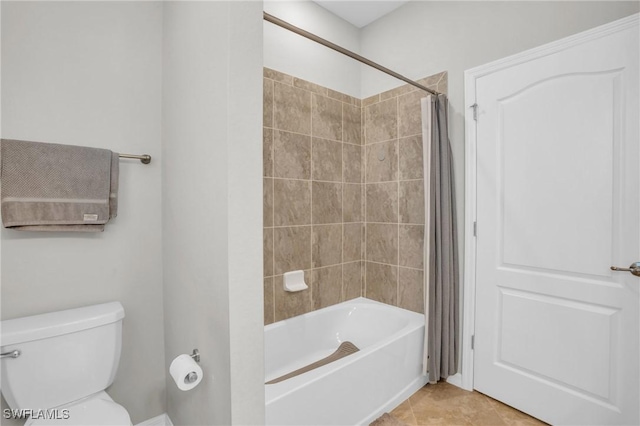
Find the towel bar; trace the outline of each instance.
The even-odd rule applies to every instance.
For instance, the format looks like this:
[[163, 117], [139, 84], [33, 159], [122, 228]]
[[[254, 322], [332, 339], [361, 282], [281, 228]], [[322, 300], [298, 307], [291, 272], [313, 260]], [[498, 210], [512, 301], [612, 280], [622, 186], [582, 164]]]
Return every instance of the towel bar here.
[[141, 155], [123, 154], [119, 154], [120, 159], [121, 158], [138, 159], [144, 164], [148, 164], [151, 162], [151, 158], [153, 158], [149, 155]]

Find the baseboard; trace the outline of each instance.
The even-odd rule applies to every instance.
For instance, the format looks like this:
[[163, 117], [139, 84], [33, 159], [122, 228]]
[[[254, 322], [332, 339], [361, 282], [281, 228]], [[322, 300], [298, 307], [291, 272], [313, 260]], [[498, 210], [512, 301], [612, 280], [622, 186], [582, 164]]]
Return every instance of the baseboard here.
[[167, 414], [165, 413], [164, 413], [160, 415], [142, 422], [137, 424], [136, 426], [173, 426], [173, 424], [171, 420]]
[[457, 373], [454, 375], [450, 376], [446, 379], [447, 383], [451, 384], [460, 388], [464, 389], [462, 385], [462, 377], [461, 373]]
[[458, 373], [449, 377], [447, 380], [447, 382], [460, 388], [469, 391], [474, 391], [473, 384], [473, 380], [468, 375], [466, 376], [461, 373]]
[[421, 376], [417, 378], [410, 384], [376, 411], [363, 420], [359, 425], [369, 425], [386, 412], [390, 412], [428, 383], [428, 377], [420, 375]]

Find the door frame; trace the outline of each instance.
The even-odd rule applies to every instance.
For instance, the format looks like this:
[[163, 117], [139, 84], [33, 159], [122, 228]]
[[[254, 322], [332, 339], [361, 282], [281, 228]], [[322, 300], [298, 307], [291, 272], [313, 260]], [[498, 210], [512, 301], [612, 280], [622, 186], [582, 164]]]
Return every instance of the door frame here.
[[[452, 382], [467, 390], [474, 390], [474, 352], [472, 346], [472, 340], [475, 330], [476, 261], [477, 257], [474, 224], [476, 220], [477, 195], [476, 191], [477, 179], [477, 132], [477, 120], [482, 120], [482, 105], [476, 105], [476, 80], [484, 76], [500, 70], [544, 57], [561, 51], [638, 25], [640, 21], [640, 13], [632, 15], [556, 41], [464, 71], [465, 121], [465, 196], [463, 290], [461, 371]], [[478, 226], [477, 232], [482, 232]]]

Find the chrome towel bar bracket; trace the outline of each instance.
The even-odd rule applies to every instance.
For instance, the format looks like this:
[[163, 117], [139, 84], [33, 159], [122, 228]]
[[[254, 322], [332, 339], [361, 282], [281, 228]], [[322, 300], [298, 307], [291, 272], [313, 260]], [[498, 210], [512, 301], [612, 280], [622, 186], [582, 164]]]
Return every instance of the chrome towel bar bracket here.
[[119, 154], [119, 158], [136, 159], [140, 160], [142, 164], [149, 164], [151, 161], [151, 156], [146, 154], [142, 155], [123, 154]]

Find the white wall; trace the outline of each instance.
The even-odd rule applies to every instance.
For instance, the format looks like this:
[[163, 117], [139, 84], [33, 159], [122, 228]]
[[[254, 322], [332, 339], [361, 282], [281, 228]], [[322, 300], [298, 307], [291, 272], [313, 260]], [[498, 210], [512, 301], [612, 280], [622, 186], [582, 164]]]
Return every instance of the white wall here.
[[179, 391], [171, 379], [167, 380], [168, 412], [174, 424], [195, 425], [233, 424], [260, 424], [264, 422], [262, 246], [262, 145], [262, 23], [262, 2], [166, 2], [164, 14], [163, 108], [163, 198], [165, 322], [166, 366], [176, 356], [197, 347], [201, 353], [205, 377], [197, 388], [189, 392]]
[[[358, 62], [330, 49], [287, 30], [265, 21], [264, 26], [264, 66], [359, 98], [360, 92], [361, 67]], [[268, 0], [264, 1], [264, 11], [290, 23], [355, 52], [360, 51], [359, 29], [309, 0], [289, 1]]]
[[116, 300], [121, 301], [125, 309], [122, 356], [119, 371], [109, 394], [128, 409], [135, 423], [165, 412], [165, 373], [163, 334], [161, 232], [161, 125], [161, 58], [162, 4], [147, 2], [3, 2], [1, 31], [2, 55], [2, 137], [100, 147], [133, 154], [147, 153], [155, 157], [149, 166], [133, 160], [120, 162], [119, 215], [99, 234], [32, 233], [1, 229], [2, 253], [2, 319], [6, 319]]
[[229, 14], [229, 41], [230, 45], [228, 90], [231, 95], [228, 104], [228, 195], [229, 232], [228, 251], [230, 326], [231, 407], [232, 425], [263, 425], [265, 404], [264, 373], [263, 252], [263, 197], [262, 180], [263, 150], [262, 146], [263, 72], [263, 32], [261, 27], [263, 8], [261, 1], [245, 2], [230, 2]]
[[[361, 34], [361, 54], [411, 78], [417, 79], [443, 71], [448, 71], [450, 110], [450, 138], [453, 149], [458, 217], [460, 258], [463, 260], [464, 212], [464, 70], [562, 38], [635, 13], [639, 10], [640, 2], [627, 2], [605, 1], [601, 2], [547, 1], [522, 2], [518, 1], [495, 2], [483, 1], [460, 2], [430, 1], [412, 1], [377, 21], [363, 28]], [[362, 93], [364, 97], [401, 85], [374, 70], [362, 69]]]
[[[464, 70], [618, 19], [638, 11], [640, 3], [608, 1], [597, 2], [553, 1], [469, 1], [412, 1], [362, 29], [360, 42], [362, 55], [410, 78], [417, 79], [443, 71], [448, 71], [451, 122], [450, 133], [454, 154], [459, 215], [462, 220], [464, 192], [464, 85], [463, 76]], [[364, 98], [403, 84], [371, 68], [363, 68], [361, 93]]]
[[[453, 149], [459, 220], [462, 227], [464, 204], [464, 70], [618, 19], [638, 11], [640, 3], [608, 1], [599, 2], [545, 1], [522, 2], [518, 1], [497, 2], [487, 1], [454, 2], [442, 1], [412, 1], [384, 17], [363, 28], [361, 34], [361, 54], [411, 78], [417, 79], [443, 71], [448, 71], [450, 107], [450, 137]], [[402, 84], [375, 70], [364, 68], [362, 75], [362, 96], [367, 97]]]
[[[165, 412], [165, 388], [168, 392], [168, 411], [176, 424], [261, 424], [264, 420], [264, 394], [262, 305], [262, 125], [260, 121], [262, 104], [262, 2], [165, 2], [2, 2], [2, 137], [102, 147], [126, 153], [150, 153], [155, 159], [147, 167], [135, 161], [121, 161], [119, 216], [108, 225], [103, 235], [39, 234], [2, 230], [2, 319], [120, 299], [126, 310], [122, 359], [118, 376], [108, 393], [128, 409], [135, 423]], [[174, 356], [199, 347], [206, 378], [195, 391], [181, 393], [165, 372]]]
[[[635, 1], [441, 1], [418, 1], [414, 0], [367, 26], [361, 30], [361, 54], [409, 77], [417, 79], [444, 70], [449, 71], [451, 97], [458, 93], [463, 82], [462, 75], [464, 70], [624, 17], [639, 10], [639, 2]], [[402, 84], [377, 71], [365, 67], [362, 77], [362, 94], [364, 98]]]

